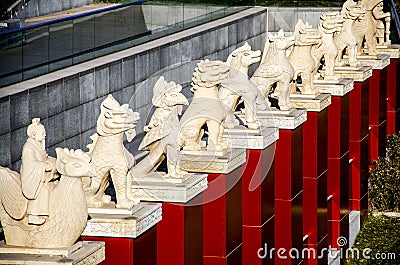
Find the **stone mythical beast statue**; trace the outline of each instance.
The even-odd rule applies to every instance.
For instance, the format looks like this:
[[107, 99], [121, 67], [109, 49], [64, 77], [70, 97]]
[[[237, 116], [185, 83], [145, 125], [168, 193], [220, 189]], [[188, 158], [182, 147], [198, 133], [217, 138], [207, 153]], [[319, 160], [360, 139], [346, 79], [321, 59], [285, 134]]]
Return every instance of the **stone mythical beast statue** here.
[[280, 30], [277, 35], [269, 34], [269, 41], [266, 42], [261, 62], [259, 66], [253, 75], [250, 80], [255, 83], [263, 95], [267, 98], [273, 85], [276, 84], [275, 94], [279, 99], [278, 104], [281, 110], [288, 110], [292, 107], [289, 100], [291, 84], [290, 84], [294, 77], [294, 70], [286, 55], [286, 50], [290, 47], [294, 45], [294, 36], [286, 37], [285, 38], [283, 30]]
[[43, 248], [59, 248], [68, 247], [74, 244], [85, 229], [88, 215], [85, 196], [83, 188], [82, 177], [88, 177], [96, 175], [94, 167], [90, 162], [90, 157], [81, 150], [72, 150], [57, 148], [56, 170], [59, 177], [45, 184], [49, 190], [48, 207], [48, 216], [43, 224], [29, 224], [27, 211], [28, 205], [28, 200], [23, 193], [21, 179], [20, 175], [16, 172], [6, 168], [0, 167], [0, 218], [4, 231], [7, 245], [26, 247]]
[[391, 41], [389, 37], [390, 35], [390, 26], [391, 16], [390, 12], [384, 12], [383, 9], [383, 0], [379, 0], [377, 5], [375, 7], [372, 12], [375, 19], [376, 27], [377, 46], [378, 45], [387, 46], [391, 45]]
[[111, 176], [115, 189], [117, 202], [116, 207], [130, 209], [140, 201], [132, 197], [130, 188], [132, 183], [132, 177], [128, 172], [134, 164], [134, 156], [123, 146], [123, 138], [125, 134], [128, 141], [132, 141], [136, 134], [135, 128], [139, 117], [138, 113], [129, 108], [128, 104], [121, 105], [110, 95], [101, 103], [101, 112], [97, 122], [97, 133], [91, 136], [93, 143], [88, 145], [89, 153], [96, 168], [96, 177], [92, 179], [90, 186], [85, 189], [87, 201], [89, 207], [100, 207], [105, 203], [110, 202], [110, 197], [104, 194], [109, 182]]
[[222, 83], [219, 92], [219, 96], [221, 100], [227, 108], [227, 117], [225, 121], [225, 127], [232, 128], [240, 123], [235, 119], [234, 112], [241, 98], [244, 102], [245, 109], [245, 119], [247, 127], [251, 129], [258, 129], [260, 126], [256, 116], [257, 110], [265, 110], [267, 105], [266, 99], [260, 92], [255, 84], [248, 79], [248, 72], [249, 66], [260, 61], [261, 57], [261, 53], [259, 50], [255, 51], [252, 51], [251, 47], [247, 42], [244, 45], [238, 48], [231, 53], [228, 58], [226, 64], [230, 67], [228, 79]]
[[224, 129], [223, 123], [224, 123], [226, 116], [225, 108], [218, 95], [218, 85], [225, 81], [228, 77], [229, 72], [229, 68], [223, 61], [212, 61], [206, 60], [198, 63], [192, 78], [192, 89], [194, 96], [192, 101], [183, 115], [181, 119], [181, 124], [179, 138], [179, 143], [183, 150], [196, 151], [200, 151], [202, 142], [201, 139], [204, 133], [203, 126], [206, 125], [208, 129], [208, 137], [207, 150], [212, 151], [222, 151], [228, 147], [227, 143], [222, 140]]
[[337, 81], [340, 77], [334, 74], [335, 61], [338, 54], [337, 48], [334, 41], [334, 34], [341, 30], [344, 20], [338, 12], [331, 12], [329, 13], [321, 14], [318, 25], [318, 29], [321, 34], [322, 38], [322, 44], [318, 47], [313, 45], [311, 52], [314, 59], [317, 64], [316, 71], [321, 63], [322, 58], [324, 58], [325, 64], [325, 72], [324, 79]]
[[[321, 40], [322, 36], [317, 29], [313, 29], [312, 26], [307, 23], [306, 24], [300, 19], [296, 25], [294, 33], [295, 37], [295, 43], [293, 48], [288, 58], [294, 69], [295, 73], [294, 78], [296, 79], [300, 74], [302, 81], [303, 87], [301, 92], [304, 94], [315, 94], [318, 92], [314, 85], [314, 81], [313, 81], [316, 64], [311, 54], [311, 50], [313, 46], [318, 46], [321, 44]], [[293, 90], [295, 92], [295, 85]]]
[[146, 133], [139, 147], [139, 150], [148, 150], [149, 154], [141, 161], [131, 169], [131, 173], [137, 178], [147, 175], [155, 171], [161, 162], [167, 157], [167, 166], [168, 172], [167, 176], [174, 178], [178, 178], [183, 176], [188, 173], [179, 169], [178, 162], [180, 148], [178, 141], [178, 137], [179, 133], [178, 129], [180, 126], [179, 115], [182, 115], [183, 106], [188, 104], [186, 97], [181, 93], [182, 87], [174, 82], [167, 83], [162, 75], [154, 86], [152, 102], [156, 108], [149, 123], [144, 129]]
[[352, 67], [358, 67], [359, 63], [356, 58], [357, 52], [357, 36], [353, 28], [354, 22], [358, 19], [365, 14], [365, 10], [358, 4], [351, 0], [347, 0], [343, 5], [341, 12], [341, 16], [345, 19], [340, 31], [334, 36], [334, 40], [337, 48], [338, 54], [335, 65], [340, 66], [346, 65], [343, 60], [343, 55], [346, 48], [347, 48], [348, 58], [348, 64]]
[[365, 11], [364, 15], [354, 22], [353, 29], [357, 37], [357, 45], [358, 47], [357, 52], [358, 56], [363, 54], [364, 42], [365, 40], [366, 47], [366, 51], [369, 55], [374, 56], [378, 55], [377, 47], [377, 28], [379, 25], [382, 29], [382, 21], [379, 19], [384, 19], [389, 16], [389, 25], [390, 23], [390, 13], [384, 13], [382, 4], [383, 0], [360, 0], [359, 3]]

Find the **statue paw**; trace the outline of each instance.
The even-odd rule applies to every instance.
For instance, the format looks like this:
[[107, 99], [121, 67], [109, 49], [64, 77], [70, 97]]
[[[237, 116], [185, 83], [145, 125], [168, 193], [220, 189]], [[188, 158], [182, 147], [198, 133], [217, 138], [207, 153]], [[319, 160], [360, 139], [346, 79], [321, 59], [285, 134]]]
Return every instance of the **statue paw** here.
[[247, 122], [247, 127], [250, 129], [258, 129], [260, 127], [258, 123], [256, 122], [249, 122], [248, 124]]
[[110, 203], [111, 201], [111, 196], [109, 195], [103, 195], [102, 198], [102, 202], [105, 203]]
[[132, 207], [136, 205], [139, 204], [140, 200], [139, 199], [135, 199], [131, 200], [125, 199], [127, 200], [123, 200], [119, 202], [118, 200], [116, 206], [118, 208], [129, 209], [134, 208]]

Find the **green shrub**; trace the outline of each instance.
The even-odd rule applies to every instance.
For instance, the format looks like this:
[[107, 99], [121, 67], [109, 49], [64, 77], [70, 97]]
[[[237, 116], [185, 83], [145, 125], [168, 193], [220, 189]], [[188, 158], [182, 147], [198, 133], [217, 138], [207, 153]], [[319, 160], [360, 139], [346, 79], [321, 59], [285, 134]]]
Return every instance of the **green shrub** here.
[[[354, 257], [347, 260], [344, 264], [349, 265], [359, 265], [357, 264], [368, 265], [393, 264], [400, 265], [400, 218], [390, 217], [383, 216], [383, 215], [375, 217], [370, 214], [367, 218], [360, 232], [357, 236], [352, 249], [357, 249], [361, 252], [369, 248], [371, 251], [368, 255], [372, 259], [365, 259], [361, 253], [359, 259]], [[380, 260], [375, 257], [383, 257], [385, 256], [388, 258], [384, 260]], [[394, 257], [391, 253], [395, 253]]]
[[369, 181], [369, 200], [373, 211], [394, 211], [399, 212], [400, 208], [400, 134], [393, 134], [388, 137], [387, 144], [387, 156], [383, 158], [379, 156], [378, 160], [373, 162], [373, 168], [370, 172]]

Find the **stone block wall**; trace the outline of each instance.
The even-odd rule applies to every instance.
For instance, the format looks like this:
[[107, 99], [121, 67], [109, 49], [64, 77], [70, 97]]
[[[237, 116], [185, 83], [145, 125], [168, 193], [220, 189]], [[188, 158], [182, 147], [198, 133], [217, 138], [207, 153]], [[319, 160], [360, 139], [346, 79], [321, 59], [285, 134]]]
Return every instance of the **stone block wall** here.
[[[160, 76], [164, 75], [168, 81], [174, 81], [184, 86], [184, 93], [189, 99], [192, 95], [189, 89], [193, 71], [198, 61], [202, 59], [219, 60], [226, 60], [230, 52], [247, 42], [255, 49], [262, 49], [266, 41], [267, 23], [267, 13], [265, 8], [252, 8], [240, 13], [132, 48], [77, 65], [8, 87], [0, 88], [0, 166], [6, 166], [19, 171], [22, 148], [27, 138], [26, 130], [32, 118], [39, 117], [47, 130], [46, 146], [49, 154], [55, 156], [55, 147], [80, 148], [87, 152], [86, 145], [91, 142], [89, 136], [96, 132], [95, 126], [100, 110], [100, 104], [110, 92], [121, 104], [129, 103], [130, 107], [141, 114], [141, 119], [137, 126], [137, 136], [132, 143], [126, 143], [127, 148], [133, 153], [137, 153], [137, 147], [143, 136], [143, 128], [150, 119], [152, 111], [151, 99], [153, 86]], [[254, 71], [255, 65], [250, 70]]]

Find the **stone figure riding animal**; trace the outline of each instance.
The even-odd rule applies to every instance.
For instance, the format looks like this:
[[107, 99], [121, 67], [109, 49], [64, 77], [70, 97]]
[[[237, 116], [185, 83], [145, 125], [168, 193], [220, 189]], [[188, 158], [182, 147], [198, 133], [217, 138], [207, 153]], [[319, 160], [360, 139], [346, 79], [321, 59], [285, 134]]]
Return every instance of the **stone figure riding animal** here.
[[235, 118], [234, 113], [239, 103], [240, 99], [244, 101], [245, 123], [249, 129], [258, 129], [260, 126], [256, 116], [257, 110], [265, 110], [267, 103], [265, 97], [260, 92], [255, 84], [248, 79], [248, 72], [249, 66], [260, 61], [261, 57], [261, 52], [258, 50], [253, 52], [249, 44], [245, 43], [244, 45], [238, 48], [231, 53], [228, 58], [226, 64], [230, 67], [228, 79], [222, 83], [218, 93], [221, 100], [227, 108], [227, 117], [225, 121], [225, 128], [232, 128], [240, 124]]
[[[317, 29], [313, 29], [312, 26], [307, 23], [306, 24], [300, 19], [296, 25], [294, 33], [295, 37], [295, 43], [293, 48], [288, 58], [289, 61], [292, 65], [295, 72], [294, 77], [296, 80], [298, 76], [301, 76], [302, 84], [303, 86], [301, 92], [303, 94], [315, 94], [318, 92], [314, 85], [314, 75], [316, 67], [316, 63], [314, 59], [311, 54], [311, 50], [313, 46], [317, 47], [321, 44], [321, 40], [322, 36]], [[294, 84], [292, 92], [296, 92], [296, 87]]]
[[134, 158], [124, 146], [123, 139], [125, 134], [128, 141], [132, 141], [136, 134], [135, 128], [139, 117], [138, 113], [129, 108], [128, 104], [121, 105], [110, 95], [101, 103], [101, 112], [97, 121], [97, 133], [91, 136], [93, 143], [88, 145], [89, 153], [96, 168], [96, 177], [92, 179], [90, 185], [86, 190], [87, 203], [89, 207], [100, 207], [105, 203], [110, 203], [110, 196], [103, 194], [109, 183], [110, 176], [115, 188], [117, 202], [116, 207], [129, 209], [140, 202], [132, 196], [130, 188], [132, 183], [132, 177], [128, 172], [134, 164]]
[[[316, 71], [321, 64], [321, 60], [324, 59], [325, 63], [325, 69], [324, 80], [332, 80], [337, 81], [339, 78], [339, 76], [334, 74], [334, 70], [336, 58], [338, 54], [337, 48], [334, 41], [334, 34], [341, 30], [344, 20], [338, 12], [331, 12], [329, 13], [321, 14], [318, 25], [318, 29], [321, 34], [322, 38], [322, 44], [318, 47], [313, 45], [311, 52], [314, 59], [317, 64]], [[319, 77], [319, 75], [316, 76]]]
[[208, 133], [207, 151], [222, 151], [228, 147], [227, 143], [222, 140], [224, 129], [223, 123], [224, 123], [226, 116], [225, 108], [218, 95], [218, 85], [225, 81], [228, 77], [229, 73], [229, 68], [223, 61], [212, 61], [206, 60], [198, 63], [192, 78], [192, 89], [194, 96], [192, 101], [183, 115], [180, 122], [181, 123], [179, 139], [180, 146], [185, 150], [196, 151], [200, 151], [202, 146], [202, 137], [204, 133], [203, 126], [207, 125]]
[[90, 157], [81, 150], [72, 150], [57, 148], [56, 151], [57, 156], [56, 165], [57, 174], [59, 174], [59, 178], [51, 182], [51, 186], [49, 196], [49, 215], [45, 222], [41, 225], [29, 224], [27, 213], [28, 199], [23, 195], [21, 179], [20, 175], [16, 172], [4, 167], [0, 167], [0, 218], [3, 228], [7, 245], [38, 248], [62, 248], [71, 246], [77, 241], [86, 226], [88, 214], [85, 196], [83, 186], [82, 177], [90, 177], [95, 175], [95, 168], [90, 162]]
[[[275, 92], [279, 100], [278, 104], [281, 110], [289, 110], [291, 107], [289, 99], [291, 84], [290, 84], [294, 77], [294, 70], [286, 55], [286, 50], [290, 47], [294, 45], [294, 36], [286, 37], [285, 38], [283, 30], [280, 30], [277, 35], [269, 34], [269, 41], [266, 42], [261, 62], [250, 80], [256, 84], [258, 88], [265, 97], [268, 98], [271, 89], [274, 84], [276, 84]], [[267, 105], [270, 105], [269, 101]]]
[[345, 21], [344, 21], [342, 26], [340, 26], [341, 31], [334, 35], [334, 41], [337, 48], [338, 54], [336, 58], [335, 66], [343, 66], [347, 64], [343, 59], [343, 55], [345, 50], [347, 50], [348, 56], [348, 65], [351, 67], [357, 67], [360, 65], [356, 58], [357, 54], [357, 36], [353, 28], [354, 22], [366, 13], [362, 6], [356, 3], [351, 0], [347, 0], [343, 5], [341, 12], [341, 15]]
[[181, 92], [182, 86], [173, 82], [167, 82], [162, 75], [154, 86], [152, 102], [156, 108], [149, 123], [145, 126], [144, 130], [146, 133], [139, 147], [139, 150], [148, 150], [149, 154], [141, 161], [130, 170], [133, 176], [137, 178], [147, 175], [155, 171], [159, 165], [166, 157], [167, 161], [168, 177], [177, 178], [184, 176], [187, 172], [180, 169], [178, 163], [180, 148], [178, 141], [178, 137], [179, 133], [178, 129], [180, 126], [179, 115], [182, 115], [183, 106], [189, 104], [186, 98]]

